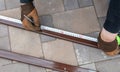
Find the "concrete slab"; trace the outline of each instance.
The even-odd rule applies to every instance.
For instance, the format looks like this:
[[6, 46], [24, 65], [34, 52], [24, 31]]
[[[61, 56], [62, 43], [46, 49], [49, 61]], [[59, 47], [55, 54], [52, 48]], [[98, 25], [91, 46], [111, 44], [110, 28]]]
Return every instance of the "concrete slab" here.
[[53, 20], [52, 16], [50, 15], [42, 15], [44, 16], [40, 16], [40, 21], [41, 25], [49, 26], [50, 27], [54, 27]]
[[62, 40], [56, 39], [58, 40], [54, 41], [43, 43], [42, 47], [43, 45], [43, 50], [45, 58], [46, 59], [55, 61], [67, 64], [75, 65], [79, 65], [77, 63], [76, 56], [74, 51], [73, 44], [70, 42]]
[[65, 11], [69, 10], [78, 9], [79, 7], [78, 0], [64, 0], [64, 5]]
[[69, 31], [77, 33], [88, 33], [96, 31], [97, 31], [101, 30], [99, 28], [99, 24], [95, 13], [94, 8], [93, 6], [89, 6], [91, 7], [87, 7], [83, 8], [70, 11], [59, 13], [53, 15], [53, 23], [56, 28], [58, 28]]
[[[1, 58], [0, 59], [0, 67], [6, 65], [13, 63], [12, 62], [12, 61]], [[1, 70], [0, 69], [0, 71], [1, 71]]]
[[79, 6], [81, 7], [85, 7], [92, 6], [93, 5], [93, 1], [91, 0], [78, 0]]
[[0, 49], [6, 50], [10, 50], [10, 45], [8, 36], [6, 37], [4, 37], [0, 38]]
[[17, 64], [10, 64], [2, 66], [0, 70], [2, 72], [29, 72], [29, 68], [28, 65], [20, 63], [15, 63]]
[[8, 32], [8, 27], [5, 25], [0, 24], [0, 49], [9, 50], [10, 50], [10, 45]]
[[30, 64], [30, 71], [28, 72], [46, 72], [46, 69], [34, 66], [31, 66]]
[[64, 10], [63, 0], [35, 0], [35, 5], [39, 14], [40, 15], [51, 14], [59, 12], [63, 12]]
[[79, 63], [79, 65], [84, 64], [96, 62], [106, 60], [117, 58], [119, 58], [120, 56], [120, 55], [114, 56], [112, 57], [108, 56], [102, 51], [101, 50], [90, 47], [83, 45], [78, 44], [74, 44], [74, 47], [76, 50], [77, 59]]
[[6, 25], [0, 24], [0, 38], [3, 37], [9, 36], [8, 35], [8, 27]]
[[2, 15], [14, 18], [19, 19], [20, 19], [21, 15], [21, 11], [20, 8], [16, 8], [12, 9], [3, 11], [0, 11], [0, 15]]
[[40, 36], [42, 43], [47, 42], [53, 41], [57, 39], [56, 38], [44, 35], [40, 35]]
[[4, 0], [0, 0], [0, 11], [3, 10], [5, 10], [5, 4]]
[[11, 27], [9, 27], [10, 38], [11, 44], [11, 50], [14, 52], [20, 53], [33, 56], [38, 57], [43, 57], [41, 45], [39, 34], [38, 34], [31, 32], [19, 29]]
[[96, 68], [95, 63], [91, 63], [89, 64], [81, 65], [80, 67], [86, 68], [94, 70], [96, 70]]
[[94, 2], [95, 7], [97, 14], [98, 17], [102, 17], [106, 16], [109, 4], [109, 0], [93, 0]]
[[20, 0], [5, 0], [6, 7], [7, 11], [9, 9], [17, 8], [20, 7]]
[[96, 63], [96, 67], [98, 71], [99, 70], [101, 72], [119, 72], [120, 70], [120, 58], [116, 58], [118, 59], [113, 59], [99, 62]]

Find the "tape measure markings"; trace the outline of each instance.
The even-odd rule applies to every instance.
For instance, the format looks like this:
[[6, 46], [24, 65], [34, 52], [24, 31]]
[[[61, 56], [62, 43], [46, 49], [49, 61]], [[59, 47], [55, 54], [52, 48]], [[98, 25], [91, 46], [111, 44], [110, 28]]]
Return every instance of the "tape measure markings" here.
[[[46, 30], [58, 33], [63, 34], [74, 37], [79, 38], [80, 38], [92, 41], [97, 42], [97, 39], [93, 37], [87, 36], [84, 35], [71, 32], [62, 30], [60, 29], [50, 27], [41, 25], [41, 28], [42, 30]], [[20, 24], [22, 24], [22, 22], [20, 20], [8, 17], [0, 15], [0, 19], [1, 19], [13, 22]]]

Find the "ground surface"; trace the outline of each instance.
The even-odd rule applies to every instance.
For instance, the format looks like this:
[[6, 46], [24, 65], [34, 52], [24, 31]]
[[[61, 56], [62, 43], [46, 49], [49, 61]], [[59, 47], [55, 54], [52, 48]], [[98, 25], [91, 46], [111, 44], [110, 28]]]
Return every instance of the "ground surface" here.
[[[42, 35], [11, 27], [0, 24], [0, 48], [3, 49], [28, 55], [36, 56], [37, 57], [55, 61], [68, 64], [79, 66], [96, 70], [98, 70], [101, 72], [120, 72], [120, 56], [110, 57], [106, 56], [101, 50], [96, 49], [86, 46], [83, 45], [70, 42], [59, 39], [53, 38], [48, 36]], [[96, 37], [97, 37], [98, 33], [102, 27], [105, 19], [108, 6], [108, 0], [35, 0], [35, 4], [40, 16], [41, 22], [44, 25], [59, 28], [70, 31], [78, 33], [82, 33]], [[13, 61], [7, 60], [0, 58], [0, 72], [54, 72], [54, 71], [29, 65]], [[20, 6], [19, 0], [0, 0], [0, 15], [3, 15], [20, 19], [20, 11], [19, 4]]]

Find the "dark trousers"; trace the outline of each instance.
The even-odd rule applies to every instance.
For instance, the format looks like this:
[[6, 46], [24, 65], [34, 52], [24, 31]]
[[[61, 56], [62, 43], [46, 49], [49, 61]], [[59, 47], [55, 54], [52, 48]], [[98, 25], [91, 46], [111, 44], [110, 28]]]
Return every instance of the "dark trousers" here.
[[104, 28], [108, 31], [112, 33], [118, 33], [120, 30], [120, 0], [111, 0], [109, 6], [108, 13], [107, 14], [107, 18], [104, 24]]
[[32, 1], [34, 0], [20, 0], [21, 3], [27, 3]]

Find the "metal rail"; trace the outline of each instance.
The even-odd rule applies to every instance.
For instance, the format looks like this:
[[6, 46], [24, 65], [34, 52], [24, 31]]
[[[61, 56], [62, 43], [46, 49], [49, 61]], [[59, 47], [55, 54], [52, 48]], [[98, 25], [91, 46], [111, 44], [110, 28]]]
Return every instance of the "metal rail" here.
[[[74, 66], [66, 64], [56, 62], [47, 60], [34, 57], [26, 55], [20, 54], [13, 52], [8, 51], [0, 50], [0, 57], [3, 58], [11, 60], [13, 60], [21, 62], [28, 64], [37, 66], [50, 69], [59, 71], [60, 72], [99, 72], [94, 70], [93, 70], [85, 68], [82, 68], [78, 66]], [[66, 40], [73, 42], [79, 43], [82, 44], [96, 48], [97, 48], [97, 42], [92, 41], [85, 39], [75, 37], [59, 33], [46, 30], [42, 30], [42, 32], [35, 31], [31, 31], [34, 32], [42, 34], [47, 35], [58, 38]], [[11, 21], [5, 19], [1, 19], [0, 17], [0, 23], [6, 25], [22, 29], [24, 29], [21, 24]]]
[[[81, 38], [86, 36], [81, 34], [80, 35], [81, 37], [80, 38], [73, 36], [67, 35], [63, 33], [56, 32], [48, 30], [44, 30], [44, 28], [41, 32], [37, 31], [31, 31], [34, 32], [41, 34], [48, 35], [53, 37], [62, 39], [66, 40], [77, 43], [82, 44], [93, 47], [93, 48], [97, 48], [97, 40], [96, 42], [97, 38], [96, 40], [94, 37], [94, 41], [92, 40]], [[8, 17], [3, 18], [2, 19], [0, 15], [0, 23], [3, 24], [14, 27], [22, 29], [24, 29], [22, 26], [22, 24], [20, 24], [20, 21], [16, 19], [9, 18], [10, 17], [6, 18]], [[92, 37], [88, 37], [91, 38], [93, 39]], [[7, 20], [8, 19], [10, 20]], [[16, 20], [16, 23], [15, 21]], [[17, 21], [18, 21], [18, 22], [17, 23]]]
[[6, 59], [13, 60], [24, 63], [32, 65], [41, 67], [50, 69], [55, 70], [61, 72], [97, 72], [97, 71], [85, 68], [82, 68], [78, 66], [74, 66], [66, 64], [56, 62], [48, 60], [42, 59], [35, 57], [26, 55], [20, 54], [13, 52], [2, 50], [0, 50], [0, 58], [5, 58]]

